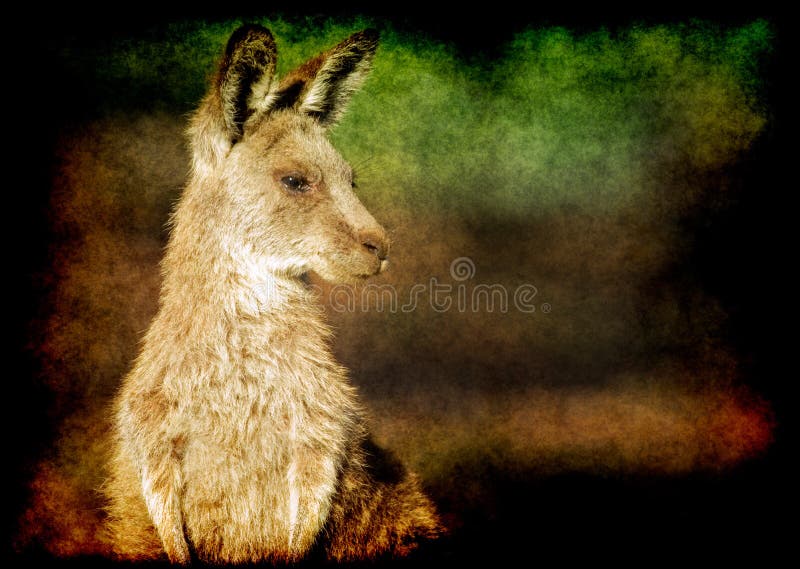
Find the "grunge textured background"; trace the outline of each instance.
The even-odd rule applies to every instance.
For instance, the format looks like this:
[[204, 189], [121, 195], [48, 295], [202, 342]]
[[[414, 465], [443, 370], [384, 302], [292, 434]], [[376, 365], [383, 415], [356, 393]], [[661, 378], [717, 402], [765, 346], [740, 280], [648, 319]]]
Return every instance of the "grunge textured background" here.
[[[638, 546], [681, 552], [692, 546], [716, 556], [748, 548], [766, 556], [781, 544], [774, 513], [784, 501], [781, 469], [787, 416], [774, 336], [761, 304], [776, 293], [770, 220], [778, 192], [780, 27], [771, 19], [548, 22], [520, 18], [511, 26], [480, 27], [478, 18], [458, 33], [415, 18], [283, 16], [257, 18], [277, 36], [280, 74], [364, 26], [376, 26], [383, 36], [372, 74], [331, 136], [335, 145], [355, 166], [361, 200], [393, 235], [392, 269], [365, 288], [340, 290], [318, 282], [337, 333], [336, 351], [361, 393], [379, 441], [417, 469], [453, 531], [439, 548], [422, 553], [436, 560], [472, 559], [579, 544], [578, 550], [633, 552]], [[188, 156], [183, 130], [229, 35], [241, 20], [185, 20], [139, 23], [98, 33], [88, 27], [62, 28], [39, 39], [49, 90], [28, 102], [43, 127], [31, 147], [41, 158], [30, 175], [30, 236], [23, 266], [29, 271], [19, 308], [25, 331], [16, 405], [30, 421], [14, 445], [19, 461], [10, 525], [14, 554], [61, 561], [105, 554], [96, 489], [103, 479], [102, 457], [107, 405], [137, 350], [137, 342], [157, 308], [160, 257], [167, 238], [165, 222], [187, 176]]]

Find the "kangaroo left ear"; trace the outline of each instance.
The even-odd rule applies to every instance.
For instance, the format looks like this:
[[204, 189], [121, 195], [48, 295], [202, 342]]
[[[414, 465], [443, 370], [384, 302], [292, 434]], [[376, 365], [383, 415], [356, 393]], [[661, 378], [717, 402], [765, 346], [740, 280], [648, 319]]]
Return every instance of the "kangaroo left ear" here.
[[244, 25], [237, 29], [232, 35], [227, 44], [224, 56], [221, 62], [217, 80], [223, 116], [231, 141], [235, 142], [242, 135], [244, 123], [249, 116], [258, 109], [258, 105], [270, 88], [275, 71], [277, 54], [275, 42], [270, 31], [259, 25]]
[[214, 82], [192, 119], [189, 130], [195, 171], [206, 172], [218, 166], [231, 149], [243, 135], [244, 125], [250, 116], [260, 111], [267, 94], [272, 87], [277, 55], [275, 43], [271, 32], [262, 26], [249, 24], [236, 29], [229, 40]]
[[308, 61], [293, 71], [282, 80], [276, 91], [270, 94], [267, 104], [271, 109], [294, 108], [298, 111], [314, 117], [324, 126], [329, 126], [335, 123], [343, 112], [352, 95], [361, 84], [370, 70], [373, 57], [378, 45], [378, 34], [376, 30], [368, 29], [354, 34], [333, 48]]

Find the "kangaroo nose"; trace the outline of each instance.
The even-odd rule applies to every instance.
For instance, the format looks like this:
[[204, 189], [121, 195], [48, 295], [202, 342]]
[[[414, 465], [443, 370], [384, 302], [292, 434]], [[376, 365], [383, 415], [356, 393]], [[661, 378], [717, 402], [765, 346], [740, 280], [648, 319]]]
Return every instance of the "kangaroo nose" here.
[[389, 243], [387, 238], [384, 233], [372, 230], [370, 231], [365, 231], [360, 233], [360, 240], [365, 248], [371, 253], [374, 254], [382, 261], [387, 258], [389, 249]]

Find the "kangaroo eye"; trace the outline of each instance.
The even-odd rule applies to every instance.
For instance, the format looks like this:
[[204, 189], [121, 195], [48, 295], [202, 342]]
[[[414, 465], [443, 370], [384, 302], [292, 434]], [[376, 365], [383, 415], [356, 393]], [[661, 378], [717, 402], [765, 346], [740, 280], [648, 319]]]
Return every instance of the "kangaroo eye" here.
[[296, 175], [288, 175], [281, 178], [281, 182], [287, 190], [294, 192], [303, 192], [308, 191], [309, 187], [305, 179], [300, 176]]

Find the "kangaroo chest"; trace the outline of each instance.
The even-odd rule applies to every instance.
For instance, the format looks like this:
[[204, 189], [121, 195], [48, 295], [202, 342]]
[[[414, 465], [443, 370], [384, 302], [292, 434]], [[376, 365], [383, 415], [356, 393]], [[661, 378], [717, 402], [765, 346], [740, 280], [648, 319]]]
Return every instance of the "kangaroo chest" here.
[[281, 336], [279, 351], [268, 344], [276, 341], [274, 336], [262, 334], [259, 342], [245, 336], [242, 341], [232, 342], [234, 354], [228, 354], [210, 368], [205, 384], [199, 388], [179, 419], [185, 425], [181, 459], [184, 481], [182, 502], [187, 530], [199, 548], [214, 551], [226, 546], [255, 547], [276, 551], [308, 547], [325, 522], [344, 457], [356, 423], [355, 405], [351, 389], [326, 350], [312, 342], [300, 347], [292, 335]]

